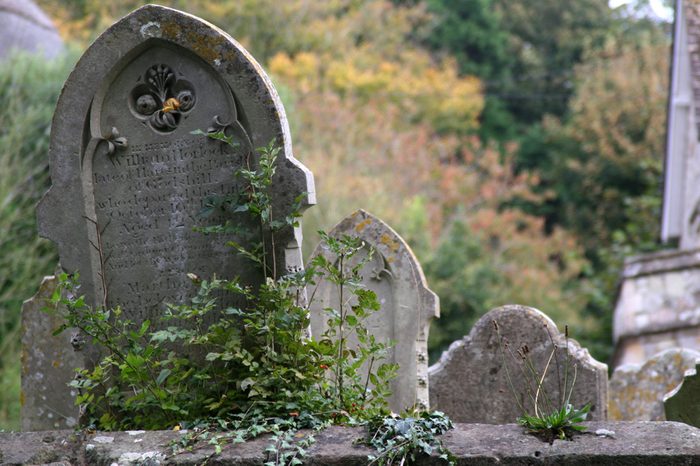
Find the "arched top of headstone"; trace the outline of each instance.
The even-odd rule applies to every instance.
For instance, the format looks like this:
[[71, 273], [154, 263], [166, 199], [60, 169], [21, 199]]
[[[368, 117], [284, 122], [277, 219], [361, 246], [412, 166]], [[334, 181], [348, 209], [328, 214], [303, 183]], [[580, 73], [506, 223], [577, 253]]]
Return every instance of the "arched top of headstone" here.
[[[330, 236], [350, 235], [359, 237], [378, 252], [387, 265], [387, 270], [390, 271], [394, 280], [404, 280], [417, 290], [421, 297], [421, 306], [425, 313], [424, 319], [428, 321], [434, 317], [439, 317], [439, 300], [436, 294], [429, 289], [423, 270], [410, 247], [400, 235], [385, 222], [372, 214], [362, 209], [358, 209], [339, 222], [330, 232]], [[322, 244], [318, 244], [311, 257], [327, 253]]]
[[[280, 149], [272, 189], [273, 213], [283, 219], [300, 204], [302, 209], [316, 202], [312, 173], [294, 158], [288, 124], [280, 98], [263, 69], [241, 45], [219, 28], [190, 14], [157, 5], [145, 5], [117, 22], [100, 35], [82, 56], [63, 87], [53, 119], [49, 152], [52, 186], [38, 207], [39, 234], [57, 243], [62, 267], [69, 272], [79, 271], [85, 294], [106, 295], [105, 263], [110, 248], [120, 257], [111, 256], [113, 276], [136, 275], [145, 283], [167, 273], [173, 275], [200, 270], [204, 275], [239, 268], [218, 262], [225, 251], [186, 239], [195, 224], [193, 218], [209, 194], [227, 195], [239, 189], [232, 179], [235, 171], [255, 164], [255, 149], [273, 144]], [[278, 233], [275, 261], [278, 270], [301, 267], [300, 230], [290, 228]], [[192, 133], [197, 130], [213, 132], [220, 130], [233, 137], [239, 146], [234, 148]], [[130, 269], [152, 260], [150, 274], [140, 275]], [[127, 251], [127, 235], [139, 231], [147, 233], [131, 240], [132, 248]], [[178, 265], [165, 255], [179, 249]], [[181, 283], [171, 282], [157, 285], [179, 288]], [[104, 242], [110, 244], [97, 254], [93, 252]], [[137, 294], [143, 285], [130, 284]], [[128, 292], [127, 283], [121, 284], [123, 294]]]
[[[506, 305], [490, 311], [480, 318], [467, 336], [452, 343], [447, 351], [443, 353], [439, 361], [429, 369], [431, 391], [430, 398], [431, 408], [446, 412], [455, 422], [478, 422], [498, 424], [514, 422], [521, 413], [513, 396], [518, 396], [523, 405], [529, 404], [522, 363], [514, 358], [504, 346], [506, 341], [513, 354], [527, 344], [530, 358], [541, 376], [555, 344], [558, 355], [550, 365], [544, 383], [549, 397], [558, 397], [567, 359], [577, 366], [577, 378], [571, 401], [578, 409], [587, 403], [591, 404], [591, 419], [604, 420], [607, 416], [607, 366], [592, 358], [587, 349], [581, 347], [576, 341], [561, 334], [552, 320], [539, 310], [521, 305]], [[503, 365], [506, 362], [516, 393], [512, 393]], [[498, 323], [498, 333], [494, 326], [494, 321]], [[499, 332], [503, 340], [499, 346]]]

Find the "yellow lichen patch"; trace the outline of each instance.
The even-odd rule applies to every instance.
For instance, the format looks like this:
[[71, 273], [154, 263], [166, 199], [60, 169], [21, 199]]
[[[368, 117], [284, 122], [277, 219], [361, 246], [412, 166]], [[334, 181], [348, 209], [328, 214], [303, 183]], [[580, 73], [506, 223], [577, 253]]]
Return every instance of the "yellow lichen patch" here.
[[61, 365], [60, 361], [56, 360], [53, 360], [52, 362], [52, 366], [55, 368], [59, 368]]
[[399, 248], [399, 242], [394, 240], [386, 233], [381, 236], [380, 241], [380, 242], [388, 247], [392, 252], [396, 252]]
[[358, 224], [355, 228], [355, 229], [358, 233], [363, 231], [367, 226], [371, 224], [371, 219], [366, 219]]
[[172, 39], [176, 39], [180, 32], [181, 28], [176, 22], [172, 21], [173, 22], [166, 22], [161, 24], [162, 36], [166, 38]]
[[194, 31], [189, 31], [187, 37], [187, 41], [191, 46], [194, 52], [209, 62], [213, 62], [218, 58], [220, 58], [220, 54], [218, 51], [225, 40], [224, 37], [217, 35], [212, 36], [199, 34]]

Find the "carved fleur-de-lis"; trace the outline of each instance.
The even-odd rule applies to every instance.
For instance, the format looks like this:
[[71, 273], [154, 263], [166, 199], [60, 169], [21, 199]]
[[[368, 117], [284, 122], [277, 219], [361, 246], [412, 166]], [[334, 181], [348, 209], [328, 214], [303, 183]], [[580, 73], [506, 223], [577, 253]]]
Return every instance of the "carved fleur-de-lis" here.
[[195, 105], [195, 94], [191, 84], [183, 79], [178, 79], [175, 72], [166, 64], [152, 65], [144, 74], [144, 83], [136, 86], [132, 92], [132, 105], [138, 118], [147, 121], [153, 130], [164, 132], [171, 132], [177, 128], [183, 115], [187, 114]]

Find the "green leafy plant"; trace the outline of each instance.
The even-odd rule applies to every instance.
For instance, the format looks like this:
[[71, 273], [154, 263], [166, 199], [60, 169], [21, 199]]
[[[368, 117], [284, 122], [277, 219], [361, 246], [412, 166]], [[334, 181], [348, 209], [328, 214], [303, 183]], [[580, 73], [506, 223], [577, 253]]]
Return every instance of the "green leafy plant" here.
[[377, 450], [377, 454], [368, 456], [369, 464], [380, 466], [412, 464], [421, 455], [429, 456], [435, 453], [450, 465], [457, 464], [454, 456], [442, 443], [437, 437], [453, 427], [452, 423], [444, 413], [436, 411], [431, 413], [425, 412], [416, 412], [407, 417], [389, 416], [374, 418], [369, 423], [369, 436], [363, 443], [373, 446]]
[[[576, 381], [577, 373], [577, 365], [571, 362], [568, 340], [568, 326], [565, 327], [566, 347], [566, 355], [562, 377], [556, 345], [550, 333], [548, 333], [552, 349], [542, 370], [538, 370], [531, 357], [529, 347], [525, 345], [513, 352], [508, 342], [500, 333], [500, 328], [498, 322], [494, 320], [493, 324], [498, 337], [499, 350], [502, 357], [502, 364], [505, 370], [506, 378], [517, 405], [522, 414], [517, 419], [517, 423], [525, 427], [528, 432], [552, 443], [554, 439], [571, 439], [575, 433], [585, 431], [587, 428], [579, 423], [585, 421], [591, 406], [587, 404], [581, 408], [576, 408], [570, 403]], [[532, 405], [532, 412], [528, 411], [520, 399], [513, 383], [506, 359], [506, 352], [519, 364], [520, 372], [525, 382], [525, 391]], [[545, 380], [554, 360], [557, 371], [557, 381], [559, 385], [559, 392], [555, 397], [545, 389]]]
[[[225, 214], [229, 220], [220, 225], [197, 228], [204, 234], [224, 236], [229, 246], [261, 271], [262, 283], [245, 284], [238, 279], [202, 278], [190, 273], [189, 277], [200, 289], [188, 304], [170, 305], [156, 321], [132, 322], [120, 307], [112, 309], [92, 308], [80, 294], [78, 277], [62, 274], [53, 301], [66, 323], [55, 333], [71, 328], [77, 329], [102, 351], [102, 357], [93, 367], [81, 369], [72, 385], [78, 392], [77, 402], [84, 408], [84, 423], [105, 430], [187, 428], [191, 432], [173, 447], [175, 453], [210, 444], [218, 454], [227, 444], [241, 442], [265, 433], [271, 434], [267, 465], [299, 464], [314, 436], [296, 436], [300, 429], [318, 429], [338, 423], [362, 424], [387, 416], [388, 381], [395, 375], [397, 365], [383, 362], [391, 342], [381, 342], [368, 332], [363, 322], [381, 307], [374, 292], [361, 287], [360, 270], [373, 253], [361, 240], [346, 236], [339, 238], [321, 234], [333, 260], [318, 256], [307, 270], [279, 277], [275, 265], [275, 234], [282, 229], [297, 226], [298, 211], [279, 221], [273, 214], [270, 189], [279, 150], [272, 144], [257, 150], [258, 157], [246, 156], [246, 166], [235, 174], [243, 183], [236, 193], [207, 201], [203, 214]], [[329, 329], [317, 338], [308, 337], [309, 307], [303, 290], [326, 279], [338, 288], [338, 306], [325, 309]], [[400, 442], [385, 446], [399, 448], [393, 457], [432, 444]], [[228, 145], [236, 143], [222, 132], [207, 135]], [[385, 428], [381, 438], [386, 439], [389, 433]], [[433, 432], [445, 430], [435, 424]]]

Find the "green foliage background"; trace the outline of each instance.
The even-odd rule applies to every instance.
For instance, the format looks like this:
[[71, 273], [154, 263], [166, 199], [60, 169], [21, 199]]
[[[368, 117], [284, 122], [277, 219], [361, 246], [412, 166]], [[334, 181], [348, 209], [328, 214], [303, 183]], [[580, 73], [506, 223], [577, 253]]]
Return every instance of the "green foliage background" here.
[[[326, 2], [255, 0], [229, 1], [173, 0], [160, 2], [196, 14], [225, 29], [245, 45], [272, 75], [284, 98], [297, 156], [315, 173], [320, 204], [305, 213], [305, 252], [317, 242], [316, 229], [327, 229], [355, 208], [364, 207], [388, 221], [414, 248], [431, 286], [442, 299], [442, 318], [431, 327], [431, 359], [451, 342], [467, 333], [475, 320], [492, 307], [514, 301], [540, 308], [561, 325], [569, 324], [573, 335], [603, 361], [611, 354], [611, 318], [619, 270], [625, 255], [657, 248], [670, 38], [668, 25], [608, 9], [606, 0], [510, 0], [338, 1]], [[52, 272], [57, 262], [53, 245], [36, 237], [34, 206], [48, 185], [46, 158], [50, 120], [60, 87], [78, 53], [56, 62], [17, 57], [0, 65], [0, 286], [0, 427], [17, 429], [19, 397], [19, 306], [36, 291], [42, 276]], [[69, 44], [80, 51], [101, 31], [144, 1], [40, 0]]]

